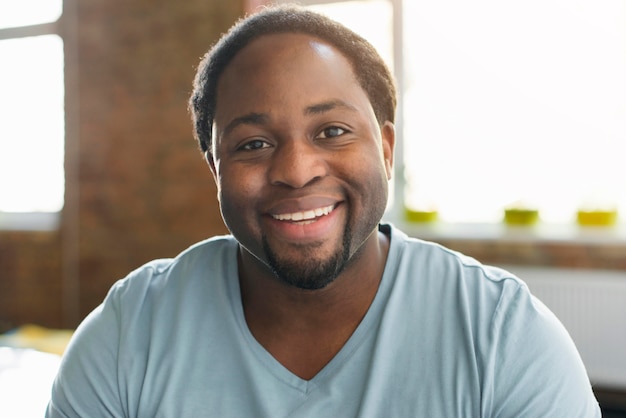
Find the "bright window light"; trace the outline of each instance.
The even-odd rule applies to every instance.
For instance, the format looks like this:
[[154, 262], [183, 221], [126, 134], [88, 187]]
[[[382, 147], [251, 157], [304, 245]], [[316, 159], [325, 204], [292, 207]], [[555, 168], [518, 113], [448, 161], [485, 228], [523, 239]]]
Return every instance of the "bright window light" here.
[[323, 4], [314, 4], [308, 7], [318, 12], [325, 14], [334, 19], [341, 22], [365, 38], [375, 47], [391, 68], [393, 68], [393, 38], [392, 34], [393, 28], [393, 9], [391, 3], [387, 0], [364, 0], [360, 1], [352, 0], [354, 1], [335, 2]]
[[56, 21], [61, 15], [62, 11], [62, 0], [0, 0], [0, 28], [17, 27], [52, 22]]
[[407, 203], [415, 205], [432, 205], [438, 208], [442, 219], [453, 222], [492, 222], [501, 220], [503, 208], [515, 202], [536, 207], [545, 221], [556, 223], [572, 221], [577, 209], [584, 206], [626, 209], [626, 166], [623, 162], [623, 144], [626, 138], [626, 3], [620, 0], [606, 1], [528, 0], [520, 2], [442, 0], [438, 1], [404, 1], [404, 17], [412, 23], [405, 25], [405, 159], [409, 184]]
[[45, 35], [33, 37], [0, 40], [0, 54], [2, 61], [0, 68], [0, 148], [0, 212], [58, 212], [63, 206], [64, 184], [64, 105], [63, 42], [58, 35]]

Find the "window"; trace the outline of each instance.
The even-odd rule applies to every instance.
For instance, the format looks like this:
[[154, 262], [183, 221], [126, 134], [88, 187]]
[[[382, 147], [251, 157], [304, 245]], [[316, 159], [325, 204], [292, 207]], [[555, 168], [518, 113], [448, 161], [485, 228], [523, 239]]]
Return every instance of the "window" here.
[[[621, 151], [626, 135], [626, 4], [619, 0], [596, 1], [538, 0], [503, 2], [492, 0], [463, 1], [387, 0], [331, 2], [309, 0], [300, 1], [341, 21], [372, 41], [395, 70], [399, 83], [401, 101], [398, 128], [402, 141], [396, 156], [395, 205], [417, 209], [436, 208], [442, 221], [452, 223], [501, 223], [504, 209], [513, 205], [538, 209], [543, 221], [550, 224], [573, 224], [578, 209], [616, 209], [626, 215], [626, 170]], [[392, 43], [374, 41], [384, 33]]]
[[0, 54], [2, 61], [0, 68], [0, 184], [0, 220], [11, 213], [58, 212], [63, 208], [64, 184], [64, 63], [63, 40], [57, 34], [56, 22], [62, 14], [62, 0], [22, 0], [18, 2], [5, 0], [0, 0]]
[[577, 209], [586, 206], [598, 209], [616, 207], [626, 211], [626, 167], [621, 161], [621, 144], [626, 138], [626, 11], [624, 1], [564, 0], [535, 0], [504, 2], [481, 0], [470, 2], [447, 0], [438, 2], [404, 1], [404, 16], [412, 20], [405, 39], [405, 140], [409, 197], [415, 203], [435, 204], [444, 219], [454, 222], [496, 222], [501, 219], [503, 208], [515, 202], [538, 208], [544, 220], [551, 223], [572, 222]]

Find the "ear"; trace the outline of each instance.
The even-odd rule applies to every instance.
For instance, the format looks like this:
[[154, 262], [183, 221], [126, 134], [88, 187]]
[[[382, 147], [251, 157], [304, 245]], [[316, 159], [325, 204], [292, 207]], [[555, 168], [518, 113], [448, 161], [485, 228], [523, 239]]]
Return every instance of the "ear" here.
[[393, 163], [395, 144], [395, 126], [391, 121], [387, 121], [381, 126], [382, 149], [383, 153], [383, 157], [388, 180], [391, 180], [392, 176], [393, 168]]

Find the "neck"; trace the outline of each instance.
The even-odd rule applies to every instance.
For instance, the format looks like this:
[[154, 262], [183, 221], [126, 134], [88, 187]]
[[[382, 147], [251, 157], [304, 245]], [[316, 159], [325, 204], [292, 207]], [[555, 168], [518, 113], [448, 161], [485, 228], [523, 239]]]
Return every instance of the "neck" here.
[[351, 312], [367, 310], [378, 288], [383, 272], [389, 245], [388, 238], [382, 233], [374, 231], [359, 250], [352, 258], [342, 273], [332, 282], [324, 288], [315, 290], [302, 289], [285, 283], [277, 279], [268, 267], [242, 248], [239, 259], [239, 274], [243, 305], [246, 312], [254, 312], [256, 317], [269, 317], [282, 323], [297, 322], [304, 319], [310, 324], [331, 316], [336, 323], [336, 313], [347, 314]]
[[389, 245], [388, 237], [379, 232], [374, 231], [341, 274], [325, 288], [317, 290], [300, 289], [277, 280], [266, 266], [244, 250], [240, 253], [239, 266], [240, 283], [243, 307], [248, 327], [257, 340], [282, 364], [296, 374], [304, 378], [313, 376], [338, 352], [355, 330], [365, 315], [377, 292], [383, 273]]

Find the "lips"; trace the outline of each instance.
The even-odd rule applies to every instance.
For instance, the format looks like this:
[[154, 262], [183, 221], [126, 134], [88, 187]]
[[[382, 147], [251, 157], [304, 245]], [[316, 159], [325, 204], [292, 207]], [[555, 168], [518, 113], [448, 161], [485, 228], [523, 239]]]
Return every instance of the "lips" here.
[[272, 217], [277, 220], [284, 221], [298, 222], [305, 221], [311, 221], [317, 218], [330, 214], [334, 209], [335, 205], [329, 205], [308, 210], [289, 213], [273, 214]]
[[308, 195], [276, 200], [265, 212], [265, 232], [268, 237], [273, 237], [283, 243], [292, 243], [301, 244], [309, 242], [321, 242], [333, 238], [337, 230], [341, 230], [343, 200], [337, 197], [326, 194], [310, 194]]

